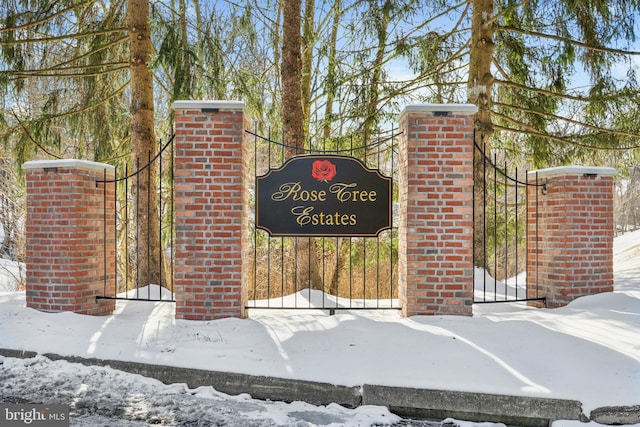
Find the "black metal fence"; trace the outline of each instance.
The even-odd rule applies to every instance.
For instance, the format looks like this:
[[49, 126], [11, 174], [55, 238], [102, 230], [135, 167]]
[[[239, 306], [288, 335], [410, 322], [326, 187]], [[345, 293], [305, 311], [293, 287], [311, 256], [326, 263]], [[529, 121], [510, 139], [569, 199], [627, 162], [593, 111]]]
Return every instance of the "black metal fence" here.
[[[255, 215], [250, 220], [253, 269], [247, 309], [322, 309], [332, 313], [339, 310], [382, 309], [400, 309], [397, 297], [397, 190], [394, 178], [392, 227], [374, 237], [271, 237], [266, 231], [255, 228]], [[143, 167], [139, 159], [132, 173], [126, 165], [120, 178], [98, 180], [96, 185], [108, 186], [115, 185], [115, 249], [117, 262], [115, 287], [104, 285], [104, 294], [98, 298], [157, 301], [173, 301], [173, 249], [174, 245], [173, 214], [174, 203], [173, 192], [174, 139], [172, 135], [155, 155], [149, 154]], [[544, 188], [543, 182], [527, 183], [527, 171], [509, 170], [508, 165], [498, 166], [498, 156], [488, 157], [482, 148], [476, 145], [483, 158], [482, 173], [483, 179], [474, 183], [474, 196], [481, 195], [482, 207], [474, 206], [474, 224], [482, 230], [482, 247], [474, 259], [474, 303], [482, 303], [545, 300], [537, 291], [537, 259], [531, 259], [530, 251], [536, 258], [539, 250], [527, 250], [527, 240], [538, 241], [530, 232], [537, 233], [537, 222], [528, 226], [527, 205], [537, 202], [539, 191], [527, 192], [528, 187]], [[323, 143], [321, 147], [303, 150], [297, 149], [299, 154], [313, 154], [353, 156], [383, 175], [395, 178], [397, 161], [396, 144], [398, 134], [392, 131], [385, 135], [376, 135], [375, 141], [363, 141], [363, 137], [353, 136]], [[253, 137], [254, 145], [252, 166], [255, 179], [281, 166], [293, 148], [253, 131], [245, 131]], [[138, 191], [144, 179], [149, 190], [159, 195], [155, 204], [149, 205], [152, 199], [141, 197]], [[316, 268], [307, 268], [307, 277], [300, 277], [300, 261]], [[141, 220], [140, 213], [144, 204], [154, 213]], [[151, 269], [158, 270], [158, 265], [149, 261], [157, 258], [161, 273], [154, 282]], [[160, 230], [158, 235], [148, 232], [153, 228]], [[527, 277], [527, 265], [534, 265]], [[530, 201], [529, 194], [535, 194], [536, 200]], [[154, 174], [144, 173], [154, 167]], [[141, 233], [140, 227], [146, 228], [147, 233]], [[142, 249], [153, 247], [156, 252]], [[256, 206], [254, 198], [248, 202]], [[141, 272], [140, 265], [148, 270]]]
[[[543, 188], [544, 184], [538, 182], [537, 176], [533, 183], [527, 180], [528, 171], [519, 171], [517, 166], [510, 171], [506, 162], [502, 167], [498, 166], [498, 155], [494, 154], [492, 159], [486, 155], [485, 150], [476, 143], [474, 148], [483, 160], [481, 171], [476, 171], [476, 179], [474, 185], [474, 200], [482, 199], [481, 206], [474, 204], [474, 224], [476, 231], [481, 230], [482, 235], [480, 239], [475, 238], [474, 259], [474, 303], [487, 303], [544, 300], [538, 292], [538, 278], [537, 267], [538, 247], [531, 253], [528, 247], [528, 241], [537, 242], [538, 225], [537, 218], [530, 218], [528, 207], [530, 203], [537, 203], [539, 191], [527, 191], [531, 188]], [[536, 195], [534, 200], [529, 200], [531, 192]], [[527, 265], [533, 266], [527, 275]], [[479, 180], [477, 172], [481, 172]], [[536, 236], [531, 236], [532, 231]]]
[[[376, 237], [272, 237], [266, 231], [255, 228], [255, 210], [251, 220], [253, 259], [253, 282], [250, 288], [247, 309], [322, 309], [333, 313], [337, 310], [386, 309], [399, 309], [397, 298], [397, 230], [394, 225], [388, 230], [380, 232]], [[386, 135], [376, 135], [375, 141], [364, 141], [362, 137], [356, 135], [341, 139], [323, 142], [322, 146], [303, 150], [273, 140], [271, 136], [261, 136], [257, 132], [247, 131], [254, 139], [253, 168], [256, 179], [283, 165], [289, 153], [353, 156], [361, 161], [370, 169], [375, 169], [385, 176], [393, 178], [396, 171], [396, 145], [397, 133], [390, 132]], [[397, 200], [397, 191], [394, 184], [392, 192], [393, 200]], [[301, 277], [301, 264], [305, 264], [306, 275]], [[397, 203], [393, 202], [395, 214]]]
[[[160, 141], [160, 149], [154, 156], [150, 151], [146, 159], [136, 159], [135, 171], [129, 172], [128, 164], [125, 165], [123, 175], [119, 177], [116, 169], [116, 178], [111, 180], [104, 179], [96, 181], [96, 185], [104, 185], [106, 198], [106, 188], [111, 185], [116, 187], [114, 194], [116, 226], [114, 230], [115, 236], [116, 270], [115, 286], [110, 287], [105, 281], [103, 295], [97, 298], [106, 299], [156, 301], [174, 301], [173, 274], [173, 249], [174, 245], [173, 214], [174, 198], [173, 194], [174, 134], [164, 143]], [[139, 191], [140, 188], [147, 188], [145, 192]], [[145, 166], [139, 166], [143, 161]], [[103, 253], [107, 253], [106, 246]], [[107, 289], [114, 289], [111, 293]], [[107, 227], [103, 227], [106, 233]]]

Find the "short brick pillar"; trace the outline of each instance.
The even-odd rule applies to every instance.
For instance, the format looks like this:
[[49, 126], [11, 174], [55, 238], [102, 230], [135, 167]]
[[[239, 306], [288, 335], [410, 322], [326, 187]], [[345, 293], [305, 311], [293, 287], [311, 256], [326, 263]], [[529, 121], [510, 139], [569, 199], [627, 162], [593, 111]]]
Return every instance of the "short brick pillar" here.
[[[544, 169], [528, 173], [528, 182], [546, 183], [545, 188], [529, 186], [528, 227], [528, 264], [527, 269], [530, 297], [546, 297], [546, 307], [561, 307], [581, 296], [613, 291], [613, 239], [614, 235], [613, 180], [616, 170], [611, 168], [570, 166]], [[536, 198], [535, 191], [539, 192]]]
[[179, 101], [172, 104], [175, 111], [175, 229], [174, 284], [177, 319], [206, 320], [229, 317], [244, 317], [247, 301], [249, 249], [248, 210], [248, 152], [250, 145], [244, 129], [250, 129], [250, 122], [243, 103], [235, 101]]
[[26, 302], [28, 307], [49, 312], [70, 311], [83, 314], [99, 315], [111, 313], [115, 308], [115, 300], [96, 299], [97, 296], [114, 293], [116, 263], [115, 258], [114, 231], [115, 225], [114, 184], [96, 183], [101, 180], [114, 178], [115, 171], [112, 166], [82, 160], [56, 160], [52, 161], [33, 161], [25, 163], [27, 196], [26, 241]]
[[473, 299], [473, 154], [474, 114], [478, 111], [475, 105], [414, 105], [406, 107], [399, 117], [400, 130], [399, 155], [399, 226], [398, 230], [399, 262], [398, 271], [399, 287], [398, 294], [403, 316], [452, 314], [459, 315], [471, 315]]

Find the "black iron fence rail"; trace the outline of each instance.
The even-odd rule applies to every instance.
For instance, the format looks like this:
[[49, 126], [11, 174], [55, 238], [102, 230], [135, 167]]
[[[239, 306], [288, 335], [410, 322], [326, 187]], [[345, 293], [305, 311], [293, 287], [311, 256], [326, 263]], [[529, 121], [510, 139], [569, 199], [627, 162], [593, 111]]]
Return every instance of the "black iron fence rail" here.
[[[539, 294], [538, 257], [539, 252], [538, 237], [539, 227], [537, 209], [539, 192], [535, 190], [536, 216], [534, 220], [534, 236], [529, 235], [529, 187], [542, 189], [543, 194], [546, 189], [546, 183], [539, 182], [537, 175], [534, 182], [518, 179], [518, 167], [514, 168], [514, 176], [509, 175], [507, 162], [502, 169], [497, 164], [497, 154], [491, 159], [481, 147], [474, 141], [475, 150], [480, 153], [483, 159], [481, 189], [478, 182], [474, 182], [474, 201], [479, 190], [482, 194], [483, 206], [482, 225], [477, 222], [477, 206], [474, 202], [474, 227], [482, 227], [483, 259], [476, 259], [476, 253], [474, 249], [474, 304], [508, 302], [545, 301], [545, 297]], [[535, 260], [529, 259], [528, 243], [532, 238], [535, 243]], [[526, 276], [523, 283], [519, 276], [523, 271], [527, 273], [532, 262], [535, 277]], [[524, 251], [524, 268], [520, 253]], [[522, 227], [526, 235], [522, 241]], [[477, 273], [482, 273], [482, 278], [478, 280]], [[510, 206], [514, 212], [509, 212]], [[527, 170], [524, 177], [528, 176]], [[501, 276], [502, 282], [498, 283]]]
[[[103, 251], [105, 270], [104, 274], [103, 295], [97, 296], [96, 299], [129, 300], [137, 300], [155, 302], [164, 302], [175, 301], [173, 282], [173, 264], [174, 242], [173, 215], [174, 197], [173, 186], [174, 146], [175, 133], [168, 138], [167, 143], [160, 142], [161, 149], [152, 157], [151, 151], [148, 152], [148, 158], [146, 164], [140, 167], [140, 158], [136, 159], [136, 170], [130, 173], [126, 164], [123, 176], [117, 178], [117, 170], [114, 179], [107, 179], [105, 170], [103, 180], [96, 180], [96, 186], [103, 185], [104, 189], [104, 243]], [[169, 283], [163, 283], [162, 279], [163, 261], [164, 256], [160, 255], [160, 280], [158, 284], [158, 297], [152, 296], [151, 283], [146, 284], [147, 289], [142, 289], [137, 268], [135, 284], [131, 284], [129, 279], [130, 261], [131, 255], [137, 261], [141, 243], [149, 246], [150, 242], [140, 242], [139, 233], [136, 226], [139, 222], [140, 203], [146, 203], [149, 209], [157, 208], [159, 213], [160, 241], [156, 243], [162, 252], [168, 250], [169, 267], [170, 272], [167, 276]], [[107, 214], [106, 210], [107, 184], [116, 186], [114, 193], [114, 203], [116, 226], [113, 231], [116, 259], [116, 270], [114, 288], [114, 294], [109, 294], [106, 271], [107, 245], [106, 232]], [[134, 202], [135, 206], [130, 206], [129, 192], [134, 184], [139, 189], [141, 174], [152, 166], [155, 161], [158, 165], [158, 172], [157, 183], [151, 183], [150, 174], [146, 174], [148, 191], [146, 200], [141, 201], [137, 190]], [[163, 211], [169, 215], [168, 225], [169, 229], [167, 238], [164, 242], [162, 238], [163, 220]], [[150, 207], [150, 191], [158, 190], [158, 207]], [[151, 250], [147, 250], [147, 279], [151, 276], [150, 265]], [[163, 154], [169, 157], [169, 169], [164, 169]], [[147, 236], [150, 236], [151, 222], [151, 217], [147, 215]], [[133, 244], [129, 243], [132, 226], [135, 235]], [[167, 201], [163, 197], [163, 190], [170, 192]], [[124, 217], [119, 221], [118, 211], [121, 207]], [[123, 267], [118, 264], [118, 255], [122, 258]], [[118, 231], [124, 234], [123, 239], [118, 239]], [[168, 295], [162, 296], [163, 289], [168, 289]], [[118, 246], [120, 241], [123, 251], [119, 254]], [[133, 209], [133, 218], [128, 217], [131, 209]], [[118, 184], [122, 186], [120, 195], [117, 188]], [[167, 179], [167, 184], [163, 188], [163, 179]], [[146, 292], [146, 296], [140, 296]]]

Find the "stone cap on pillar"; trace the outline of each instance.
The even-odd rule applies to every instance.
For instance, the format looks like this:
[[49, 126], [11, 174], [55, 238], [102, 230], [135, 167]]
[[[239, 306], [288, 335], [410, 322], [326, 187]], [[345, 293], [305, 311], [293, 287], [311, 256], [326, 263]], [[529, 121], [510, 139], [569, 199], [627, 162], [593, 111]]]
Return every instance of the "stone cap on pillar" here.
[[25, 162], [22, 166], [22, 170], [45, 169], [64, 168], [91, 171], [98, 171], [102, 172], [106, 169], [108, 173], [115, 173], [115, 168], [114, 166], [102, 163], [90, 161], [73, 159], [64, 159], [62, 160], [38, 160]]
[[191, 110], [216, 111], [221, 110], [228, 111], [242, 111], [246, 110], [246, 106], [244, 102], [240, 101], [226, 100], [185, 100], [181, 101], [175, 101], [173, 104], [173, 110]]
[[397, 121], [401, 121], [406, 114], [413, 113], [421, 113], [450, 114], [472, 115], [478, 113], [478, 107], [473, 104], [414, 104], [405, 106], [403, 110], [399, 115]]
[[537, 174], [537, 178], [546, 178], [558, 176], [569, 175], [599, 176], [613, 176], [617, 174], [617, 170], [615, 168], [605, 167], [577, 166], [563, 166], [559, 167], [554, 167], [537, 170], [528, 171], [528, 177], [534, 178]]

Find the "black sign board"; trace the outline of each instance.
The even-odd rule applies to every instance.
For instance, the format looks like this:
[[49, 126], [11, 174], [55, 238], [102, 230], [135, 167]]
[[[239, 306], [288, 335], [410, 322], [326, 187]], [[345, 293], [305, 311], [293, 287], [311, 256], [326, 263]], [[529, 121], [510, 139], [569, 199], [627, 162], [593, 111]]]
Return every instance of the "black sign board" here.
[[272, 169], [266, 174], [256, 178], [256, 227], [267, 231], [273, 236], [376, 236], [382, 231], [391, 227], [392, 209], [391, 210], [392, 179], [381, 175], [379, 171], [368, 169], [362, 162], [352, 157], [333, 155], [305, 155], [292, 157], [280, 169]]

